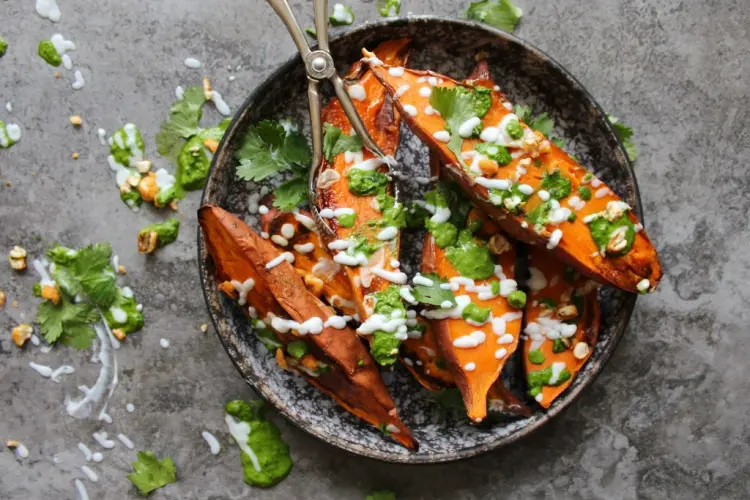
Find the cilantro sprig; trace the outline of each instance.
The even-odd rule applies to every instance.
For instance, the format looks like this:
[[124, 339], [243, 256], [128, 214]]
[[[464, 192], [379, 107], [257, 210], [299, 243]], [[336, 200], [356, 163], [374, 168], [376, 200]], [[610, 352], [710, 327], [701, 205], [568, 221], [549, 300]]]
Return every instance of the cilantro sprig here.
[[137, 456], [137, 460], [132, 463], [133, 472], [126, 476], [136, 487], [141, 495], [146, 496], [155, 490], [172, 483], [176, 481], [176, 469], [173, 461], [169, 456], [159, 461], [151, 451], [140, 451]]
[[183, 98], [175, 101], [171, 106], [169, 119], [162, 123], [159, 131], [156, 136], [157, 150], [163, 156], [169, 159], [175, 164], [186, 140], [195, 135], [201, 130], [199, 124], [202, 114], [202, 108], [206, 101], [204, 93], [200, 86], [191, 86], [184, 90]]
[[523, 10], [513, 4], [511, 0], [483, 0], [476, 2], [472, 2], [469, 7], [467, 13], [467, 17], [473, 20], [482, 22], [511, 33], [514, 31], [523, 14]]
[[638, 152], [632, 140], [633, 132], [632, 128], [627, 126], [614, 116], [608, 115], [608, 118], [618, 138], [621, 142], [631, 162], [634, 162], [638, 156]]
[[355, 152], [361, 151], [363, 147], [362, 138], [356, 135], [351, 136], [347, 135], [339, 128], [329, 123], [324, 123], [324, 136], [323, 149], [324, 155], [330, 163], [337, 155], [346, 151]]
[[[128, 333], [140, 329], [143, 325], [143, 315], [135, 309], [135, 303], [131, 296], [125, 299], [123, 290], [119, 288], [110, 265], [112, 250], [108, 243], [99, 243], [77, 250], [71, 249], [57, 245], [48, 251], [47, 255], [52, 262], [50, 272], [53, 283], [36, 283], [34, 295], [41, 296], [43, 287], [54, 287], [59, 297], [55, 300], [46, 300], [38, 306], [36, 320], [42, 334], [50, 344], [58, 342], [79, 349], [88, 349], [96, 335], [93, 325], [105, 319], [112, 328], [121, 327]], [[128, 319], [125, 324], [116, 323], [111, 314], [113, 306], [126, 311]], [[126, 303], [133, 307], [125, 307]]]
[[261, 181], [274, 174], [298, 167], [307, 168], [311, 161], [311, 152], [306, 139], [299, 131], [297, 127], [289, 122], [283, 122], [264, 120], [254, 126], [250, 127], [245, 137], [243, 144], [236, 154], [239, 163], [236, 174], [239, 178], [248, 181]]
[[[446, 128], [451, 134], [447, 147], [455, 154], [458, 161], [464, 168], [468, 168], [462, 158], [461, 153], [461, 146], [464, 140], [459, 134], [459, 128], [469, 119], [484, 116], [491, 105], [491, 95], [479, 89], [468, 89], [461, 87], [448, 88], [444, 87], [435, 87], [432, 92], [430, 98], [430, 104], [446, 120]], [[489, 96], [489, 106], [487, 100]]]

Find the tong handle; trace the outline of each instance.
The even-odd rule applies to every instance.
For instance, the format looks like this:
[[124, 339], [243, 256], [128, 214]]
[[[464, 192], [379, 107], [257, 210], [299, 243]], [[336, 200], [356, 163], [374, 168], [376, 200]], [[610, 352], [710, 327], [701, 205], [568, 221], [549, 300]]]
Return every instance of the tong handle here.
[[349, 95], [343, 80], [335, 73], [330, 79], [334, 88], [341, 105], [353, 128], [357, 134], [362, 140], [365, 147], [377, 156], [381, 158], [386, 158], [386, 156], [372, 138], [368, 132], [354, 104], [352, 99]]
[[[303, 32], [292, 12], [291, 8], [286, 0], [266, 0], [271, 6], [286, 26], [304, 61], [311, 51]], [[327, 43], [327, 30], [326, 32], [326, 45]]]
[[328, 14], [328, 0], [314, 0], [314, 20], [318, 44], [318, 49], [329, 53], [328, 21], [329, 23]]

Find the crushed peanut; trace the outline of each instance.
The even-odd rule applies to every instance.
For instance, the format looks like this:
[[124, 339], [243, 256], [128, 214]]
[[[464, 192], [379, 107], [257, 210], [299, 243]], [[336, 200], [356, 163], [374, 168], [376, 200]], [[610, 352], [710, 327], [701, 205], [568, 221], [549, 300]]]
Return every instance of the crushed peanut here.
[[154, 231], [150, 231], [150, 232], [139, 234], [138, 239], [138, 249], [140, 253], [145, 253], [150, 254], [155, 252], [157, 247], [158, 238], [158, 234]]
[[10, 449], [12, 450], [20, 446], [21, 444], [19, 441], [15, 440], [9, 440], [5, 442], [5, 446]]
[[71, 156], [74, 160], [78, 159], [80, 157], [79, 153], [75, 152], [73, 152]]
[[71, 115], [69, 118], [70, 122], [73, 126], [78, 127], [82, 125], [82, 120], [80, 116], [78, 115]]
[[33, 327], [28, 324], [21, 324], [12, 329], [12, 338], [14, 342], [19, 348], [23, 346], [31, 337], [33, 333]]
[[25, 249], [19, 246], [15, 246], [9, 253], [9, 257], [8, 257], [11, 268], [18, 271], [22, 271], [26, 269], [27, 265], [26, 261], [27, 253]]
[[178, 201], [176, 200], [172, 200], [168, 205], [171, 210], [176, 211], [178, 210]]
[[118, 265], [118, 273], [121, 274], [127, 274], [126, 268], [122, 265]]
[[558, 307], [556, 312], [558, 317], [561, 321], [565, 321], [575, 319], [578, 315], [578, 310], [574, 304], [568, 304], [566, 305], [562, 305]]
[[52, 285], [43, 285], [41, 293], [42, 298], [51, 302], [55, 305], [58, 305], [61, 299], [59, 291], [56, 286]]
[[152, 162], [149, 160], [141, 160], [134, 163], [137, 171], [142, 174], [144, 174], [150, 171], [152, 166]]
[[623, 250], [627, 247], [627, 227], [623, 226], [614, 231], [611, 235], [610, 239], [605, 250], [609, 253], [615, 253], [619, 252]]
[[208, 138], [203, 141], [204, 146], [212, 153], [214, 153], [217, 151], [219, 144], [216, 140], [209, 138]]
[[205, 99], [208, 100], [212, 100], [213, 95], [212, 88], [210, 81], [207, 77], [203, 77], [202, 84], [203, 91]]
[[322, 294], [324, 283], [321, 279], [317, 277], [312, 274], [305, 274], [303, 278], [305, 284], [309, 291], [318, 298]]
[[134, 187], [138, 187], [140, 182], [141, 182], [141, 178], [139, 176], [133, 175], [128, 177], [127, 176], [126, 182], [129, 186]]
[[112, 330], [112, 334], [120, 341], [124, 341], [126, 337], [126, 334], [123, 329], [119, 328], [117, 328]]
[[147, 202], [153, 202], [158, 192], [158, 187], [155, 174], [149, 171], [146, 176], [142, 177], [137, 185], [138, 186], [138, 190], [143, 200]]
[[492, 236], [489, 241], [489, 251], [495, 255], [500, 255], [511, 249], [511, 245], [507, 238], [501, 234], [497, 233]]
[[575, 359], [582, 360], [586, 358], [590, 351], [589, 345], [584, 342], [578, 342], [575, 346], [573, 352]]
[[5, 292], [1, 291], [0, 292], [0, 307], [2, 307], [5, 305], [6, 301], [6, 296]]
[[56, 79], [60, 79], [61, 77], [61, 73], [59, 72], [55, 72], [54, 76]]
[[204, 324], [200, 325], [200, 331], [204, 333], [207, 332], [208, 328], [208, 326], [207, 324]]

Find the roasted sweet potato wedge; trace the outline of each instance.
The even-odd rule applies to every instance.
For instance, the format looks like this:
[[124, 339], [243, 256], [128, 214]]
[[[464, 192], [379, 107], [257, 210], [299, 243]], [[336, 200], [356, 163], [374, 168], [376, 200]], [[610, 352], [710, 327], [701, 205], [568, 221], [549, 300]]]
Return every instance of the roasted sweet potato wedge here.
[[[404, 284], [407, 278], [399, 269], [400, 228], [404, 226], [403, 206], [394, 201], [387, 165], [360, 144], [350, 134], [351, 126], [338, 99], [333, 99], [324, 109], [322, 118], [325, 125], [325, 158], [317, 183], [316, 203], [322, 217], [326, 219], [336, 236], [325, 241], [334, 255], [333, 261], [342, 266], [350, 283], [354, 302], [363, 322], [373, 316], [373, 298], [377, 293], [386, 291], [392, 284]], [[358, 61], [345, 79], [349, 91], [369, 133], [385, 154], [394, 155], [398, 146], [400, 119], [393, 106], [392, 99], [365, 65]], [[388, 344], [372, 348], [376, 360], [383, 365], [392, 364], [397, 357], [398, 341], [394, 341], [395, 331], [378, 330], [367, 334], [371, 343]], [[395, 40], [380, 44], [374, 51], [382, 58], [400, 66], [406, 64], [409, 40]]]
[[394, 403], [381, 379], [376, 364], [353, 330], [347, 327], [333, 311], [307, 290], [302, 279], [289, 262], [292, 257], [290, 253], [281, 253], [269, 242], [257, 235], [242, 221], [219, 207], [205, 205], [199, 211], [199, 220], [207, 246], [220, 278], [238, 290], [238, 304], [252, 303], [251, 316], [260, 318], [275, 331], [284, 345], [286, 353], [277, 351], [277, 359], [283, 367], [292, 368], [350, 412], [377, 427], [408, 448], [415, 450], [418, 446], [411, 433], [399, 418]]
[[293, 213], [281, 211], [272, 207], [272, 199], [264, 199], [263, 206], [270, 207], [267, 212], [260, 217], [262, 231], [269, 235], [269, 240], [281, 251], [290, 251], [295, 257], [293, 266], [302, 277], [305, 284], [315, 296], [324, 298], [327, 303], [346, 315], [353, 315], [357, 313], [352, 297], [351, 285], [341, 266], [332, 261], [332, 257], [326, 248], [318, 232], [304, 224], [302, 221], [312, 220], [311, 215], [303, 210]]
[[530, 395], [546, 409], [569, 386], [590, 356], [597, 340], [600, 318], [596, 284], [539, 248], [531, 248], [529, 258], [529, 295], [525, 309], [526, 317], [525, 333], [527, 337], [524, 347], [524, 360]]
[[[475, 234], [484, 227], [478, 211], [466, 216], [466, 221], [455, 241], [447, 246], [443, 240], [447, 231], [444, 225], [452, 222], [434, 223], [446, 218], [443, 206], [436, 204], [432, 218], [427, 222], [428, 231], [422, 253], [422, 270], [424, 274], [435, 273], [441, 279], [449, 282], [455, 294], [456, 306], [427, 311], [422, 314], [429, 319], [444, 357], [463, 398], [468, 417], [474, 423], [482, 422], [487, 416], [487, 393], [497, 380], [507, 359], [517, 349], [521, 327], [522, 311], [511, 305], [512, 293], [518, 294], [514, 273], [516, 257], [515, 246], [499, 232], [493, 234], [490, 241], [483, 240]], [[440, 161], [435, 156], [433, 163]]]
[[419, 337], [412, 336], [403, 342], [401, 349], [401, 359], [405, 366], [426, 389], [434, 391], [455, 385], [454, 379], [450, 371], [438, 345], [436, 337], [430, 322], [420, 317], [414, 317], [413, 320], [421, 334]]
[[447, 77], [429, 72], [395, 68], [367, 51], [363, 51], [374, 74], [394, 97], [396, 105], [408, 125], [431, 148], [439, 152], [445, 165], [444, 171], [461, 186], [465, 192], [511, 236], [525, 242], [546, 246], [560, 259], [596, 280], [629, 291], [645, 293], [654, 289], [661, 279], [662, 271], [655, 249], [630, 208], [603, 183], [562, 150], [518, 120], [509, 101], [500, 91], [461, 84]]

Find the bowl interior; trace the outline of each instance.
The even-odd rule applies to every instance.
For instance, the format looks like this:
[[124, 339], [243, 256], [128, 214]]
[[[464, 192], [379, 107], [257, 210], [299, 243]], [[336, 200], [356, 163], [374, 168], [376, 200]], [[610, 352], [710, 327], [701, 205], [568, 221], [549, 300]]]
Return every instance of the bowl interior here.
[[[207, 304], [224, 347], [241, 374], [260, 394], [299, 427], [332, 444], [358, 454], [391, 462], [422, 463], [449, 461], [472, 456], [502, 446], [534, 431], [568, 405], [591, 383], [613, 351], [626, 326], [635, 302], [635, 295], [604, 287], [600, 292], [602, 319], [599, 341], [590, 360], [569, 389], [545, 412], [529, 400], [536, 413], [530, 418], [498, 423], [486, 428], [471, 427], [462, 419], [446, 415], [400, 365], [384, 376], [402, 417], [420, 443], [420, 451], [411, 453], [352, 416], [300, 378], [279, 370], [273, 357], [253, 335], [251, 326], [239, 309], [217, 292], [214, 269], [198, 234], [200, 271]], [[359, 57], [361, 47], [373, 48], [380, 41], [408, 36], [413, 42], [410, 67], [438, 71], [460, 80], [471, 71], [477, 51], [486, 50], [496, 82], [514, 103], [532, 105], [537, 113], [547, 111], [556, 122], [555, 135], [565, 140], [566, 150], [578, 157], [641, 215], [636, 182], [629, 164], [601, 109], [580, 84], [553, 60], [518, 39], [488, 27], [462, 21], [423, 17], [378, 22], [358, 27], [332, 40], [332, 52], [338, 68], [343, 70]], [[233, 121], [214, 160], [202, 202], [218, 205], [245, 219], [251, 227], [258, 228], [258, 218], [248, 213], [248, 196], [262, 192], [264, 185], [234, 180], [236, 163], [233, 156], [248, 126], [264, 118], [288, 118], [302, 126], [309, 138], [305, 69], [297, 56], [286, 62], [251, 94]], [[404, 127], [397, 158], [407, 176], [399, 182], [403, 201], [422, 198], [426, 187], [414, 181], [416, 176], [428, 177], [428, 150]], [[407, 235], [402, 242], [402, 267], [410, 276], [418, 269], [422, 235]], [[503, 375], [510, 387], [525, 400], [521, 364], [518, 351], [508, 364]]]

